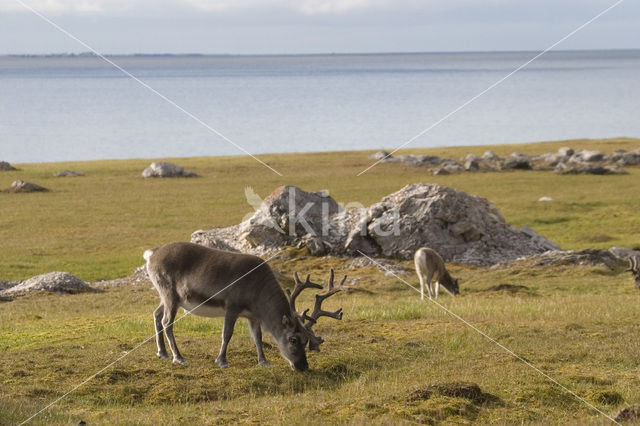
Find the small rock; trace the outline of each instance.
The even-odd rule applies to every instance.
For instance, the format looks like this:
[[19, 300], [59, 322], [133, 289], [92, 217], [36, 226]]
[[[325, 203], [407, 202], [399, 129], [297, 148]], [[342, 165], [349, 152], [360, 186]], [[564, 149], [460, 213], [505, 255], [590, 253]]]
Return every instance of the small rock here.
[[84, 173], [70, 170], [62, 170], [54, 174], [55, 177], [73, 177], [84, 176]]
[[2, 191], [8, 193], [19, 193], [40, 192], [45, 192], [50, 191], [45, 188], [38, 185], [20, 180], [17, 180], [12, 183], [10, 187]]
[[565, 157], [571, 157], [574, 153], [575, 152], [572, 148], [568, 147], [562, 147], [558, 150], [558, 154]]
[[604, 154], [598, 151], [592, 150], [579, 150], [574, 152], [569, 161], [576, 162], [598, 162], [604, 160]]
[[370, 156], [370, 159], [378, 160], [383, 161], [393, 158], [391, 154], [384, 150], [381, 150]]
[[8, 171], [17, 170], [11, 164], [5, 161], [0, 161], [0, 171]]
[[51, 272], [42, 275], [38, 275], [0, 292], [0, 296], [18, 296], [37, 291], [46, 291], [58, 293], [74, 293], [94, 290], [89, 285], [72, 274], [65, 272]]
[[551, 202], [556, 201], [553, 198], [545, 196], [538, 198], [538, 202]]
[[464, 165], [464, 169], [467, 171], [478, 171], [480, 167], [477, 159], [467, 159]]
[[500, 159], [500, 157], [494, 153], [495, 152], [489, 150], [484, 153], [481, 158], [486, 161], [499, 161]]
[[503, 166], [504, 169], [509, 169], [528, 170], [532, 169], [530, 157], [524, 154], [518, 153], [516, 152], [509, 155], [505, 160]]
[[185, 171], [183, 167], [172, 163], [166, 162], [154, 162], [142, 172], [142, 177], [147, 178], [152, 178], [159, 177], [163, 178], [172, 177], [197, 177], [196, 173]]

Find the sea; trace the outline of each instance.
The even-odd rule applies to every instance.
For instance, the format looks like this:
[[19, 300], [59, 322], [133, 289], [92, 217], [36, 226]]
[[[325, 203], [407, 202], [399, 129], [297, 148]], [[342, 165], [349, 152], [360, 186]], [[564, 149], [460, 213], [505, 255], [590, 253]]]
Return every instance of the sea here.
[[0, 160], [15, 163], [135, 158], [154, 158], [377, 149], [391, 150], [404, 144], [408, 148], [517, 143], [582, 138], [640, 137], [640, 50], [611, 50], [607, 51], [550, 51], [515, 73], [516, 69], [536, 56], [536, 52], [433, 53], [289, 55], [236, 56], [232, 55], [139, 55], [106, 57], [136, 79], [95, 55], [0, 56]]

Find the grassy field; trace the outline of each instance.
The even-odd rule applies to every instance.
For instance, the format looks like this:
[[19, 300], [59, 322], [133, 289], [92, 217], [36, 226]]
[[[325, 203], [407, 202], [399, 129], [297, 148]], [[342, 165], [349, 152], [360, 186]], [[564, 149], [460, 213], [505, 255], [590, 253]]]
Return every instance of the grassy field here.
[[[317, 281], [325, 281], [330, 267], [359, 280], [358, 290], [329, 299], [328, 308], [344, 307], [344, 321], [325, 319], [316, 327], [326, 341], [320, 353], [310, 355], [311, 372], [293, 373], [272, 345], [265, 350], [274, 367], [257, 367], [254, 347], [244, 322], [239, 322], [229, 349], [230, 369], [215, 368], [222, 321], [188, 316], [176, 324], [177, 341], [190, 364], [179, 368], [155, 357], [154, 343], [140, 344], [153, 335], [152, 312], [159, 300], [148, 283], [111, 288], [102, 292], [73, 295], [33, 294], [0, 305], [0, 424], [20, 423], [125, 353], [130, 354], [33, 419], [32, 424], [74, 424], [83, 418], [88, 424], [375, 423], [607, 424], [608, 419], [431, 302], [423, 302], [403, 280], [416, 285], [411, 263], [400, 262], [407, 270], [400, 280], [373, 267], [347, 269], [350, 259], [308, 257], [292, 249], [272, 266], [289, 276], [293, 271], [310, 272]], [[371, 163], [366, 152], [262, 156], [264, 160], [285, 175], [281, 178], [245, 157], [173, 159], [203, 177], [191, 179], [143, 180], [139, 174], [151, 161], [139, 160], [15, 165], [22, 170], [0, 173], [0, 189], [19, 178], [50, 188], [52, 192], [35, 194], [0, 194], [0, 280], [15, 280], [54, 270], [66, 270], [89, 282], [125, 276], [142, 263], [142, 250], [174, 240], [188, 240], [192, 231], [238, 223], [251, 209], [244, 199], [244, 187], [250, 186], [263, 197], [282, 184], [295, 184], [306, 190], [328, 189], [337, 202], [369, 204], [411, 182], [435, 182], [487, 198], [501, 209], [510, 224], [530, 226], [566, 249], [638, 247], [640, 198], [637, 194], [640, 168], [630, 167], [628, 176], [559, 176], [549, 172], [471, 173], [433, 177], [423, 169], [383, 163], [360, 177], [354, 176]], [[609, 416], [640, 401], [638, 295], [629, 273], [586, 267], [533, 268], [522, 266], [493, 269], [451, 265], [452, 274], [461, 279], [460, 297], [443, 296], [439, 302], [555, 379]], [[640, 140], [621, 139], [602, 141], [570, 141], [512, 146], [443, 148], [406, 151], [456, 158], [490, 149], [503, 156], [514, 151], [540, 154], [565, 146], [609, 151], [640, 148]], [[65, 168], [86, 172], [85, 178], [54, 178], [51, 173]], [[537, 203], [542, 195], [556, 199], [554, 203]], [[310, 295], [303, 296], [298, 304], [310, 304]]]

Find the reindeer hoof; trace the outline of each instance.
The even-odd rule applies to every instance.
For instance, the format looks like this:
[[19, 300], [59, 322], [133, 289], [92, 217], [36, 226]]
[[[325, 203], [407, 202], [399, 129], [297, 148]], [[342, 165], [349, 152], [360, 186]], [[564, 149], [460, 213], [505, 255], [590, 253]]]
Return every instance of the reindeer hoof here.
[[173, 364], [186, 365], [189, 363], [183, 358], [174, 358], [173, 360]]
[[225, 360], [220, 359], [216, 359], [215, 363], [221, 368], [228, 368], [229, 366], [228, 362]]
[[273, 365], [268, 361], [265, 359], [266, 360], [261, 360], [257, 363], [261, 366], [269, 367]]
[[159, 358], [164, 359], [168, 359], [169, 357], [169, 355], [165, 352], [158, 352], [157, 355]]

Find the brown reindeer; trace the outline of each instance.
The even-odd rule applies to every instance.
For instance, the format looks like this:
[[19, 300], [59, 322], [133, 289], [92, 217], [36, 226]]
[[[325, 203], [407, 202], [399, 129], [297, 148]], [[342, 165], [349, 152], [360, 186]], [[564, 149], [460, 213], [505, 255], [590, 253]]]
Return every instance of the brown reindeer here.
[[321, 309], [322, 301], [340, 291], [348, 288], [343, 286], [346, 275], [337, 287], [333, 285], [333, 269], [331, 273], [328, 292], [317, 294], [314, 311], [308, 316], [308, 309], [299, 314], [295, 309], [295, 301], [300, 292], [306, 288], [322, 289], [321, 285], [310, 282], [309, 275], [303, 284], [295, 273], [296, 285], [288, 300], [267, 263], [256, 256], [219, 250], [184, 242], [174, 242], [155, 249], [145, 250], [146, 267], [150, 278], [162, 301], [154, 313], [158, 357], [168, 359], [163, 333], [167, 336], [174, 363], [186, 364], [177, 347], [173, 332], [173, 323], [179, 306], [198, 316], [213, 317], [224, 316], [221, 347], [216, 363], [221, 367], [228, 367], [226, 352], [237, 319], [242, 316], [248, 319], [250, 331], [255, 343], [260, 365], [268, 365], [262, 346], [262, 327], [273, 336], [283, 357], [288, 361], [293, 369], [302, 371], [308, 369], [305, 347], [309, 343], [309, 349], [318, 351], [323, 339], [313, 332], [312, 327], [322, 315], [342, 319], [342, 311], [326, 312]]

